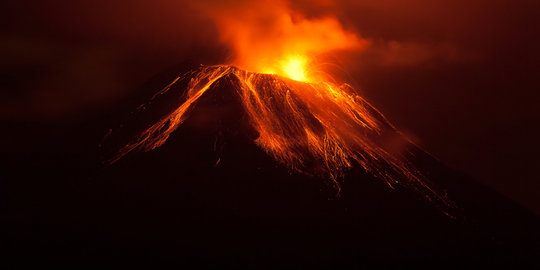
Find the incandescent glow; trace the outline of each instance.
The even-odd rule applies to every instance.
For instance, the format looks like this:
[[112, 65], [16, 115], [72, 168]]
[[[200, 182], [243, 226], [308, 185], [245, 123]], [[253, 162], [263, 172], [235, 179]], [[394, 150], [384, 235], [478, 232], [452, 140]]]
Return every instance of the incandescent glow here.
[[292, 55], [276, 63], [276, 65], [270, 68], [265, 68], [262, 73], [265, 74], [279, 75], [285, 77], [298, 81], [305, 82], [312, 82], [314, 79], [310, 78], [308, 70], [309, 59], [305, 56], [301, 55]]
[[258, 1], [243, 1], [242, 4], [230, 5], [226, 1], [222, 4], [214, 3], [210, 6], [203, 6], [204, 10], [213, 18], [219, 31], [220, 40], [232, 48], [233, 58], [229, 64], [252, 72], [278, 75], [305, 82], [319, 82], [325, 80], [319, 76], [322, 71], [315, 68], [321, 65], [320, 59], [333, 52], [340, 51], [351, 51], [363, 49], [369, 43], [350, 31], [346, 30], [334, 16], [308, 17], [292, 9], [287, 1], [281, 0], [262, 0]]
[[307, 61], [306, 57], [298, 55], [295, 55], [290, 57], [282, 62], [282, 67], [283, 71], [288, 77], [298, 81], [302, 81], [306, 82], [309, 81], [306, 73], [306, 69]]

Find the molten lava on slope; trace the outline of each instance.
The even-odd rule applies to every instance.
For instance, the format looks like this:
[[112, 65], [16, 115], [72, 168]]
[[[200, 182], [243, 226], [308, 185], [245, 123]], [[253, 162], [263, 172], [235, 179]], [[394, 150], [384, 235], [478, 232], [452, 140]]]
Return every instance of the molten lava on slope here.
[[356, 94], [348, 84], [338, 85], [328, 82], [309, 83], [297, 81], [276, 75], [254, 73], [231, 66], [223, 65], [202, 67], [175, 80], [157, 95], [165, 94], [179, 81], [189, 80], [188, 86], [179, 105], [171, 112], [167, 114], [138, 135], [133, 141], [125, 145], [110, 162], [114, 162], [131, 152], [139, 150], [148, 151], [163, 145], [169, 137], [188, 117], [200, 98], [220, 89], [214, 86], [225, 80], [234, 86], [234, 94], [241, 105], [250, 125], [257, 135], [254, 143], [282, 164], [298, 172], [331, 180], [336, 188], [340, 188], [340, 180], [346, 170], [354, 166], [361, 166], [366, 172], [383, 180], [391, 187], [397, 184], [406, 185], [420, 192], [446, 212], [453, 207], [452, 202], [435, 190], [424, 176], [408, 161], [406, 149], [395, 150], [386, 138], [398, 138], [406, 144], [411, 144], [398, 133], [386, 119], [366, 101]]
[[254, 142], [277, 161], [295, 171], [327, 179], [339, 190], [342, 177], [346, 171], [354, 166], [360, 166], [368, 173], [382, 179], [391, 187], [397, 184], [409, 186], [416, 190], [448, 212], [454, 206], [449, 200], [434, 188], [409, 160], [410, 153], [405, 149], [413, 144], [397, 132], [389, 122], [348, 84], [338, 82], [318, 67], [324, 64], [320, 57], [335, 51], [360, 50], [369, 43], [352, 32], [346, 30], [334, 16], [312, 18], [293, 10], [287, 1], [254, 1], [232, 6], [216, 4], [202, 7], [214, 20], [220, 35], [220, 40], [231, 48], [233, 58], [227, 65], [205, 66], [177, 78], [157, 95], [165, 94], [180, 81], [189, 81], [181, 102], [169, 113], [143, 131], [131, 142], [123, 146], [112, 162], [135, 150], [151, 150], [163, 145], [170, 135], [189, 117], [189, 113], [204, 95], [221, 89], [215, 86], [223, 81], [228, 81], [234, 89], [231, 93], [241, 105], [246, 121], [256, 133]]

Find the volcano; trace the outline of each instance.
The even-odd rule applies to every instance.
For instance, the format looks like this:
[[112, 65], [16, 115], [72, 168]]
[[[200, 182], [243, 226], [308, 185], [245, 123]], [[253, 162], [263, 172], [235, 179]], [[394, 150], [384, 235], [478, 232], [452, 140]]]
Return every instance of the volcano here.
[[[237, 131], [244, 134], [252, 134], [253, 138], [246, 137], [246, 141], [251, 141], [284, 166], [298, 172], [331, 180], [335, 188], [339, 191], [340, 187], [339, 181], [347, 170], [356, 166], [361, 167], [364, 171], [381, 179], [392, 189], [395, 185], [406, 185], [422, 193], [424, 197], [438, 205], [447, 213], [453, 205], [446, 197], [442, 196], [414, 166], [409, 160], [414, 146], [395, 129], [379, 112], [363, 99], [347, 84], [340, 85], [325, 81], [314, 83], [296, 81], [278, 75], [253, 73], [230, 66], [211, 66], [200, 68], [176, 79], [153, 97], [152, 101], [174, 89], [183, 93], [176, 108], [136, 136], [134, 140], [122, 147], [117, 155], [108, 162], [113, 163], [129, 153], [138, 150], [148, 151], [162, 146], [172, 134], [188, 119], [191, 111], [196, 109], [199, 103], [209, 99], [217, 100], [224, 95], [230, 96], [232, 106], [239, 116], [233, 118], [241, 123], [236, 124], [211, 112], [207, 112], [209, 118], [219, 119], [215, 124], [220, 129], [214, 132], [223, 136], [223, 121], [229, 127], [236, 127]], [[213, 107], [223, 107], [222, 103]]]
[[[84, 215], [78, 218], [82, 224], [101, 224], [102, 229], [76, 234], [75, 243], [90, 243], [90, 249], [81, 253], [71, 250], [67, 253], [78, 260], [94, 256], [108, 262], [135, 261], [142, 262], [163, 262], [176, 265], [223, 266], [245, 266], [264, 265], [270, 267], [294, 266], [331, 268], [357, 266], [455, 266], [465, 264], [483, 266], [490, 265], [527, 266], [537, 263], [538, 246], [537, 217], [465, 175], [449, 168], [404, 138], [372, 107], [361, 99], [353, 98], [363, 109], [364, 117], [359, 117], [358, 132], [370, 144], [363, 154], [381, 151], [392, 155], [370, 159], [340, 159], [342, 167], [328, 166], [301, 143], [276, 149], [294, 150], [291, 160], [261, 140], [261, 133], [243, 98], [241, 89], [245, 76], [258, 79], [257, 93], [278, 117], [259, 121], [291, 122], [285, 108], [276, 109], [283, 98], [290, 98], [308, 129], [324, 132], [315, 119], [309, 122], [304, 121], [314, 114], [309, 104], [291, 89], [297, 85], [304, 90], [306, 84], [267, 74], [254, 74], [229, 66], [200, 67], [184, 76], [167, 79], [166, 87], [137, 109], [120, 128], [110, 131], [102, 147], [109, 152], [108, 167], [96, 174], [93, 181], [82, 186]], [[280, 131], [292, 133], [296, 137], [295, 131], [280, 127]], [[309, 138], [307, 131], [302, 138]]]
[[[307, 268], [406, 267], [506, 266], [515, 268], [537, 266], [539, 250], [538, 217], [469, 177], [448, 167], [407, 140], [376, 110], [347, 86], [330, 85], [338, 92], [322, 92], [321, 96], [343, 94], [343, 100], [354, 102], [352, 115], [341, 111], [339, 95], [335, 100], [311, 100], [306, 97], [326, 88], [269, 74], [252, 73], [230, 66], [207, 66], [185, 70], [187, 63], [180, 68], [165, 72], [141, 87], [142, 91], [110, 112], [85, 124], [61, 129], [22, 129], [20, 134], [41, 134], [42, 145], [60, 145], [69, 140], [86, 142], [71, 150], [38, 150], [44, 152], [31, 158], [12, 156], [5, 160], [8, 178], [2, 182], [6, 191], [1, 204], [10, 206], [1, 225], [5, 234], [1, 242], [3, 266], [40, 265], [97, 266], [160, 265], [207, 268], [226, 267]], [[258, 111], [250, 112], [252, 97], [246, 101], [242, 87], [250, 76], [257, 81], [254, 88], [270, 113], [259, 118]], [[320, 153], [314, 148], [327, 131], [338, 143]], [[334, 113], [343, 113], [340, 118], [357, 116], [348, 127], [338, 120], [328, 122]], [[270, 120], [279, 128], [264, 135], [259, 128]], [[319, 116], [315, 107], [320, 105], [332, 114]], [[344, 153], [327, 161], [321, 153]], [[285, 134], [273, 145], [267, 145], [276, 134]], [[103, 134], [108, 133], [98, 153], [97, 145]], [[105, 157], [103, 164], [95, 165], [98, 156]], [[122, 123], [107, 132], [113, 122]], [[136, 109], [126, 117], [121, 112], [132, 111]]]

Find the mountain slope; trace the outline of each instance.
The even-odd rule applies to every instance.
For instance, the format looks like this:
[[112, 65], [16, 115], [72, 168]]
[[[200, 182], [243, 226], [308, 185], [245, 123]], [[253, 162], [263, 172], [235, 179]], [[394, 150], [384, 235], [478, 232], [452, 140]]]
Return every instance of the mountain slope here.
[[[202, 267], [245, 266], [335, 268], [357, 266], [432, 266], [441, 268], [464, 265], [517, 267], [537, 263], [538, 245], [538, 218], [501, 196], [462, 174], [452, 170], [413, 146], [409, 146], [410, 160], [433, 184], [444, 190], [460, 209], [454, 219], [447, 216], [415, 190], [399, 185], [392, 189], [379, 178], [359, 167], [344, 170], [339, 194], [331, 181], [323, 177], [303, 173], [283, 165], [254, 142], [257, 136], [234, 92], [237, 86], [232, 80], [222, 80], [201, 98], [185, 120], [161, 148], [125, 156], [113, 165], [93, 171], [89, 152], [82, 148], [71, 154], [46, 152], [29, 160], [12, 158], [5, 163], [9, 169], [3, 190], [18, 196], [3, 196], [3, 204], [11, 208], [5, 216], [3, 244], [4, 264], [8, 264], [135, 265], [173, 264], [179, 266], [194, 265]], [[121, 130], [110, 135], [104, 147], [111, 150], [123, 145], [130, 135], [137, 134], [177, 107], [188, 81], [179, 81], [177, 92], [170, 90], [141, 113], [135, 114]], [[90, 129], [94, 131], [103, 124], [97, 118]], [[41, 139], [51, 142], [59, 131]]]

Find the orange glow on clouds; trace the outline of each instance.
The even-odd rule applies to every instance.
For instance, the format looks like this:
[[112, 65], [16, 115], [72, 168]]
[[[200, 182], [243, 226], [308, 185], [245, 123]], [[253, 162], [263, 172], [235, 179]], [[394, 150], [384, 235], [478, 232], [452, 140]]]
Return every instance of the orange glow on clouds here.
[[318, 18], [308, 18], [304, 15], [292, 10], [286, 2], [278, 0], [279, 1], [240, 1], [240, 4], [215, 4], [205, 8], [215, 21], [219, 32], [221, 41], [229, 45], [233, 50], [234, 58], [230, 64], [254, 72], [279, 75], [300, 81], [309, 82], [321, 81], [319, 71], [314, 68], [322, 63], [317, 62], [318, 57], [324, 54], [339, 50], [359, 50], [366, 46], [367, 42], [351, 32], [345, 30], [335, 17], [329, 16]]

